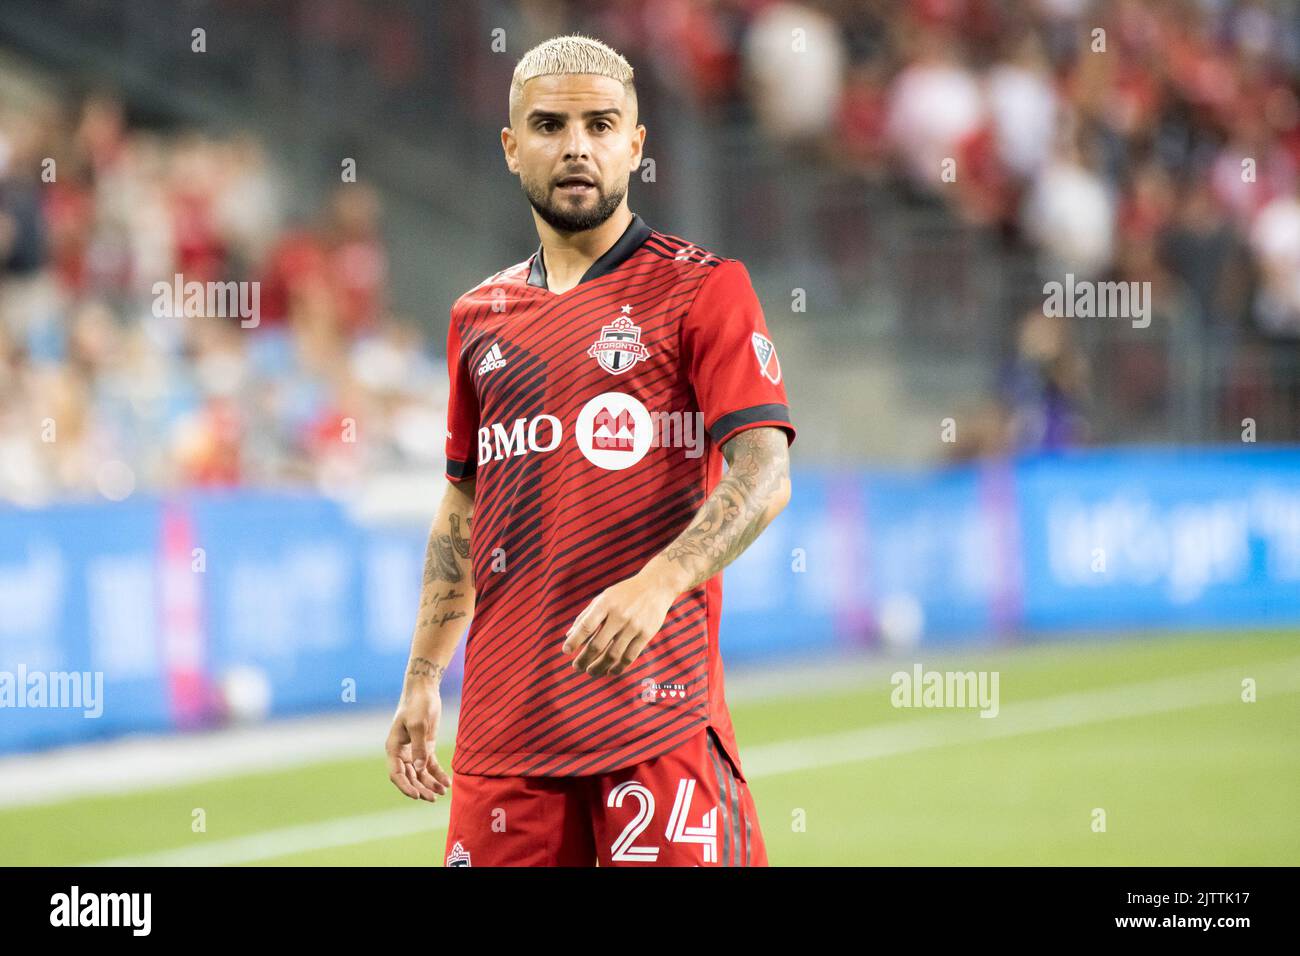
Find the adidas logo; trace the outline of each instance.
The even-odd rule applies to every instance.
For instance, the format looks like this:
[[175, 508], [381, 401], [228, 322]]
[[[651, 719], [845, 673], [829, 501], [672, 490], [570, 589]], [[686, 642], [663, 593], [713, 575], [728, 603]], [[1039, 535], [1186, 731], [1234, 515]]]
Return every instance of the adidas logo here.
[[481, 375], [487, 372], [505, 365], [506, 361], [502, 354], [499, 343], [494, 342], [484, 357], [478, 368], [478, 374]]

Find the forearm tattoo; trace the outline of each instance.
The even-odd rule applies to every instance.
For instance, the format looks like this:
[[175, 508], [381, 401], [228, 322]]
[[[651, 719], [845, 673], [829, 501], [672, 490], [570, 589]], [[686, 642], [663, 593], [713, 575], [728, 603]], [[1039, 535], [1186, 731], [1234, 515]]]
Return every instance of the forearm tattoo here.
[[465, 597], [466, 592], [450, 588], [443, 592], [437, 589], [424, 589], [421, 596], [419, 617], [417, 628], [422, 629], [429, 626], [439, 626], [466, 616], [467, 612], [462, 610], [439, 608], [447, 602]]
[[407, 676], [431, 678], [435, 682], [439, 682], [446, 668], [423, 657], [414, 657], [411, 661]]
[[665, 550], [664, 557], [691, 571], [691, 588], [709, 579], [745, 550], [767, 525], [767, 508], [788, 474], [788, 443], [784, 433], [775, 427], [759, 427], [743, 431], [722, 448], [729, 468], [688, 527]]

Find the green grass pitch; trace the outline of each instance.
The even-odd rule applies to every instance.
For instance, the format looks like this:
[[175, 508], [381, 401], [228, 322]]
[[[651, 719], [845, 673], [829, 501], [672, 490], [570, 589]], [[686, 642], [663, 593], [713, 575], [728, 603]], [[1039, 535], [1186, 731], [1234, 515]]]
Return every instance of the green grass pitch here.
[[[922, 648], [853, 686], [785, 686], [773, 696], [733, 702], [732, 712], [773, 865], [1059, 865], [1294, 865], [1300, 862], [1300, 634], [1281, 632], [1028, 644], [997, 651], [939, 654]], [[248, 774], [160, 789], [0, 811], [0, 865], [68, 865], [181, 851], [185, 862], [323, 865], [434, 865], [442, 860], [446, 805], [414, 804], [389, 785], [378, 739], [375, 758], [340, 760], [282, 772]], [[928, 669], [999, 671], [1000, 716], [982, 720], [975, 711], [893, 708], [889, 672], [909, 669], [917, 659]], [[319, 831], [322, 845], [268, 857], [265, 842], [288, 829], [309, 843]], [[1019, 707], [1048, 706], [1063, 719], [1010, 732]], [[888, 753], [856, 753], [836, 743], [856, 730], [889, 744]], [[772, 759], [773, 745], [797, 741], [806, 766], [787, 771]], [[207, 832], [191, 833], [191, 812], [198, 806], [206, 812]], [[1242, 680], [1255, 680], [1257, 701], [1242, 701]], [[1105, 832], [1094, 830], [1095, 810], [1105, 812]], [[450, 747], [444, 740], [438, 750], [446, 765]]]

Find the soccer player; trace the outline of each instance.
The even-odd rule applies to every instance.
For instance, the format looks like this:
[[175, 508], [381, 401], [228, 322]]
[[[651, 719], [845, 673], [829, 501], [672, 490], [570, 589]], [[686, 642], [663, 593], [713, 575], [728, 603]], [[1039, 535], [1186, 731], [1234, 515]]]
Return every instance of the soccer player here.
[[[789, 501], [788, 446], [795, 438], [777, 354], [744, 265], [647, 226], [627, 205], [628, 179], [640, 167], [646, 130], [639, 124], [632, 69], [624, 58], [597, 40], [566, 35], [529, 50], [515, 68], [502, 143], [507, 167], [521, 180], [541, 241], [536, 253], [461, 295], [452, 310], [447, 352], [450, 378], [445, 492], [429, 536], [420, 608], [403, 690], [387, 742], [390, 779], [406, 796], [432, 801], [452, 790], [446, 865], [767, 865], [764, 843], [727, 708], [718, 643], [722, 570], [762, 532]], [[435, 759], [441, 679], [471, 613], [452, 779]]]

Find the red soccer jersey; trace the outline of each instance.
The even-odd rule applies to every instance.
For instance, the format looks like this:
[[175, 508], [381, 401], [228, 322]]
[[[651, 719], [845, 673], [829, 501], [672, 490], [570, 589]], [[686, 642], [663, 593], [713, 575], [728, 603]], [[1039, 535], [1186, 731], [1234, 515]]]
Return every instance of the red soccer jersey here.
[[653, 230], [635, 215], [619, 241], [593, 264], [576, 287], [558, 295], [547, 288], [542, 251], [482, 282], [454, 303], [448, 339], [450, 389], [446, 477], [455, 482], [477, 477], [471, 545], [475, 607], [466, 643], [464, 680], [453, 771], [492, 776], [575, 776], [614, 770], [668, 752], [706, 724], [713, 727], [739, 768], [718, 646], [722, 574], [677, 597], [662, 628], [622, 676], [594, 676], [574, 671], [560, 645], [577, 615], [604, 589], [635, 574], [685, 528], [723, 474], [722, 444], [747, 427], [778, 426], [795, 440], [777, 354], [744, 265]]

